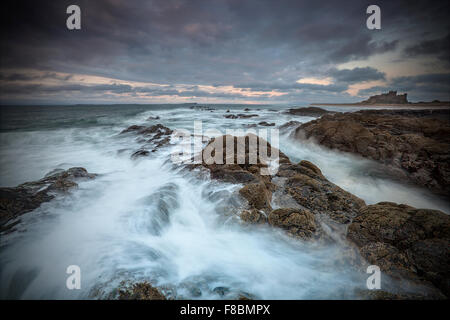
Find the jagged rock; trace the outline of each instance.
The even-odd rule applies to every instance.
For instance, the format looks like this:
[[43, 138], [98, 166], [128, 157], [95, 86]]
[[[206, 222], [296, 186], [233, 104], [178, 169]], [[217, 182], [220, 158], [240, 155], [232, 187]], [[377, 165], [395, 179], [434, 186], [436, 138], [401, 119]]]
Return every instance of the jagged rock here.
[[243, 210], [240, 215], [241, 220], [250, 223], [255, 224], [262, 223], [266, 223], [267, 221], [267, 217], [263, 211], [259, 210], [252, 208], [254, 209], [247, 210]]
[[265, 126], [275, 126], [275, 123], [269, 123], [265, 121], [261, 121], [263, 122], [259, 122], [258, 125]]
[[426, 187], [435, 193], [446, 196], [450, 195], [450, 110], [364, 110], [356, 112], [326, 115], [316, 120], [303, 124], [297, 128], [294, 135], [299, 140], [310, 139], [326, 147], [337, 149], [341, 151], [354, 153], [381, 163], [387, 176]]
[[270, 206], [271, 198], [272, 194], [271, 193], [263, 182], [256, 183], [252, 183], [248, 184], [239, 190], [240, 195], [246, 199], [250, 205], [252, 207], [258, 210], [271, 210], [271, 204]]
[[327, 216], [334, 221], [343, 224], [349, 223], [359, 212], [359, 210], [365, 206], [365, 202], [361, 199], [335, 185], [326, 179], [322, 174], [319, 168], [310, 162], [304, 160], [297, 164], [282, 164], [276, 176], [284, 178], [277, 186], [281, 190], [282, 194], [289, 195], [299, 205], [310, 210], [316, 214], [321, 214]]
[[241, 114], [233, 115], [235, 114], [230, 114], [228, 115], [224, 115], [225, 118], [232, 119], [238, 119], [238, 118], [242, 119], [256, 117], [259, 115], [255, 114]]
[[75, 181], [83, 178], [88, 179], [92, 179], [97, 175], [88, 173], [84, 168], [78, 167], [74, 167], [67, 170], [58, 169], [54, 170], [38, 181], [24, 183], [16, 187], [6, 188], [0, 188], [0, 231], [14, 231], [10, 228], [21, 221], [18, 220], [12, 223], [7, 223], [23, 214], [31, 211], [39, 207], [42, 203], [47, 202], [53, 199], [57, 193], [66, 193], [71, 189], [78, 186]]
[[133, 125], [124, 130], [119, 134], [136, 133], [139, 137], [139, 142], [145, 143], [141, 148], [133, 153], [131, 157], [135, 159], [139, 157], [148, 156], [151, 152], [155, 152], [161, 147], [167, 145], [170, 141], [170, 135], [174, 132], [171, 129], [160, 124], [156, 124], [149, 127], [143, 126]]
[[448, 296], [450, 292], [450, 220], [449, 216], [437, 210], [417, 209], [403, 204], [399, 205], [391, 202], [381, 202], [374, 205], [370, 205], [362, 209], [360, 214], [352, 222], [348, 228], [347, 238], [357, 245], [362, 256], [371, 264], [378, 265], [382, 271], [392, 276], [404, 278], [413, 281], [428, 281], [432, 283]]
[[[247, 200], [249, 207], [241, 212], [241, 220], [246, 222], [263, 223], [267, 221], [267, 217], [272, 211], [273, 194], [277, 195], [276, 200], [280, 197], [288, 199], [280, 208], [292, 208], [291, 203], [297, 204], [297, 212], [302, 212], [306, 209], [310, 210], [314, 215], [324, 215], [339, 223], [349, 223], [352, 217], [356, 216], [359, 209], [365, 205], [364, 201], [340, 188], [327, 180], [315, 165], [307, 161], [302, 161], [298, 164], [291, 163], [288, 157], [279, 150], [279, 169], [275, 176], [261, 174], [260, 170], [268, 166], [261, 157], [257, 146], [257, 164], [250, 164], [249, 143], [250, 137], [257, 138], [251, 134], [238, 142], [245, 143], [245, 162], [237, 165], [237, 147], [238, 141], [237, 137], [228, 136], [229, 141], [234, 141], [233, 164], [227, 164], [226, 136], [219, 137], [222, 141], [222, 164], [213, 163], [209, 164], [204, 163], [201, 165], [210, 171], [211, 178], [234, 183], [243, 183], [244, 187], [238, 193]], [[215, 139], [212, 139], [208, 145], [203, 151], [203, 159], [211, 151], [207, 148], [215, 146]], [[268, 154], [272, 153], [272, 148], [268, 142], [258, 137], [258, 142], [267, 144]], [[210, 155], [215, 156], [215, 152]]]
[[[255, 224], [267, 224], [284, 230], [289, 234], [303, 240], [338, 241], [342, 244], [346, 238], [350, 244], [343, 249], [343, 264], [352, 263], [358, 270], [366, 263], [375, 264], [388, 274], [393, 276], [397, 275], [415, 287], [425, 288], [419, 295], [434, 299], [443, 297], [442, 291], [448, 295], [450, 264], [449, 257], [450, 239], [449, 216], [434, 210], [417, 209], [404, 205], [385, 203], [367, 206], [363, 200], [340, 188], [326, 179], [319, 168], [312, 163], [304, 160], [295, 165], [281, 151], [278, 172], [273, 176], [260, 175], [259, 170], [265, 163], [249, 164], [249, 148], [246, 147], [245, 164], [201, 164], [210, 171], [212, 178], [244, 184], [238, 193], [248, 201], [248, 207], [241, 211], [240, 217], [243, 222]], [[226, 163], [226, 140], [223, 136], [222, 161]], [[383, 298], [403, 297], [405, 294], [389, 293]], [[234, 142], [234, 160], [236, 161], [237, 137], [231, 137]], [[415, 293], [407, 293], [407, 297], [414, 297]], [[274, 203], [278, 209], [271, 210]], [[261, 139], [258, 143], [267, 142]], [[213, 138], [208, 145], [214, 143]], [[245, 143], [248, 147], [248, 138]]]
[[134, 159], [140, 157], [147, 156], [151, 153], [147, 150], [138, 150], [132, 154], [131, 157]]
[[316, 232], [317, 228], [314, 216], [309, 210], [305, 209], [305, 210], [289, 208], [283, 208], [274, 210], [269, 214], [268, 219], [269, 224], [276, 227], [279, 227], [285, 230], [289, 233], [297, 237], [304, 239], [311, 239]]
[[330, 113], [334, 113], [332, 112], [321, 108], [315, 107], [303, 107], [301, 108], [292, 108], [287, 110], [286, 113], [293, 115], [300, 116], [319, 117], [325, 114]]
[[299, 127], [297, 126], [301, 125], [301, 122], [293, 120], [288, 122], [287, 122], [282, 125], [279, 126], [279, 129], [283, 130], [288, 129], [295, 127]]
[[119, 300], [167, 300], [163, 293], [161, 293], [159, 289], [154, 287], [148, 282], [144, 281], [144, 282], [135, 283], [130, 286], [125, 288], [121, 288], [119, 291]]

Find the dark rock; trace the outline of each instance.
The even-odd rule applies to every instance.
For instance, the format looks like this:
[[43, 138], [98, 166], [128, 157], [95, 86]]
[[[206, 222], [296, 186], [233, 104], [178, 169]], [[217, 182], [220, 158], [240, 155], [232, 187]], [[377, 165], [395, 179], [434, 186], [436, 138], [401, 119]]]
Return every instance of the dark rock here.
[[224, 296], [230, 292], [230, 289], [226, 287], [217, 287], [213, 289], [213, 293], [214, 292], [219, 295], [222, 296]]
[[293, 127], [297, 127], [302, 124], [301, 123], [301, 122], [293, 120], [291, 121], [290, 121], [279, 126], [279, 129], [283, 130], [288, 129], [295, 128]]
[[149, 155], [150, 151], [153, 152], [157, 151], [161, 147], [167, 145], [170, 141], [170, 135], [174, 132], [171, 129], [160, 124], [156, 124], [149, 127], [143, 126], [133, 125], [122, 131], [120, 134], [135, 133], [138, 137], [138, 142], [142, 142], [145, 143], [141, 148], [133, 153], [131, 157], [136, 158]]
[[418, 209], [405, 205], [400, 205], [389, 202], [381, 202], [374, 205], [370, 205], [362, 209], [360, 215], [353, 220], [348, 229], [347, 238], [357, 245], [362, 256], [371, 264], [378, 265], [382, 271], [392, 276], [413, 281], [430, 281], [446, 295], [450, 295], [450, 217], [440, 211], [425, 209]]
[[144, 281], [145, 282], [135, 283], [131, 286], [124, 288], [119, 289], [119, 300], [167, 300], [165, 296], [161, 293], [159, 289], [154, 287], [148, 282]]
[[233, 115], [235, 114], [230, 114], [228, 115], [224, 115], [225, 118], [232, 119], [238, 119], [238, 118], [242, 119], [256, 117], [259, 115], [255, 114], [241, 114]]
[[261, 121], [263, 122], [259, 122], [258, 125], [265, 126], [275, 126], [275, 123], [269, 123], [265, 121]]
[[42, 179], [37, 181], [24, 183], [16, 187], [8, 188], [0, 188], [0, 231], [13, 231], [11, 228], [17, 223], [11, 224], [8, 223], [23, 214], [31, 211], [37, 208], [43, 203], [51, 200], [59, 193], [66, 194], [69, 190], [78, 186], [75, 181], [79, 179], [92, 179], [97, 175], [88, 173], [84, 168], [78, 167], [74, 167], [64, 171], [60, 169], [54, 170], [48, 174]]
[[295, 137], [301, 140], [310, 139], [326, 147], [357, 154], [376, 161], [382, 164], [387, 175], [398, 180], [407, 181], [427, 188], [437, 194], [450, 196], [450, 110], [366, 110], [351, 113], [340, 113], [332, 115], [326, 115], [321, 118], [301, 125], [295, 130]]
[[301, 210], [302, 209], [285, 208], [273, 210], [269, 215], [268, 220], [269, 224], [273, 226], [282, 228], [291, 234], [302, 239], [308, 239], [312, 238], [318, 228], [316, 224], [314, 214], [307, 209]]
[[151, 116], [147, 118], [147, 121], [158, 120], [161, 118], [158, 116]]

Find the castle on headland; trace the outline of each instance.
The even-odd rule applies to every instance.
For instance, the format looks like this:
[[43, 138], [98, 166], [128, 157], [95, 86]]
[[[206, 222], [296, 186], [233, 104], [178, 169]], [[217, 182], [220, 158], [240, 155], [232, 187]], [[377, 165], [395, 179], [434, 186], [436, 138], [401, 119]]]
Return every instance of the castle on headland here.
[[361, 103], [368, 104], [408, 104], [407, 95], [406, 93], [397, 95], [397, 91], [390, 91], [387, 93], [385, 93], [378, 95], [371, 96], [370, 98], [361, 102]]

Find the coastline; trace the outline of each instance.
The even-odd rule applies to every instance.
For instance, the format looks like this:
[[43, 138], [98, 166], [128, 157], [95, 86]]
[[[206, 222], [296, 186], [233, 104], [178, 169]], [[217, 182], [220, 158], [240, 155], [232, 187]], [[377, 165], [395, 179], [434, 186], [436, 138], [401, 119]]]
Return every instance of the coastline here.
[[426, 108], [445, 109], [450, 108], [450, 102], [446, 103], [419, 103], [397, 104], [391, 104], [385, 103], [375, 104], [353, 103], [314, 103], [308, 104], [311, 106], [329, 106], [352, 107], [397, 107], [412, 108], [410, 107], [417, 108]]

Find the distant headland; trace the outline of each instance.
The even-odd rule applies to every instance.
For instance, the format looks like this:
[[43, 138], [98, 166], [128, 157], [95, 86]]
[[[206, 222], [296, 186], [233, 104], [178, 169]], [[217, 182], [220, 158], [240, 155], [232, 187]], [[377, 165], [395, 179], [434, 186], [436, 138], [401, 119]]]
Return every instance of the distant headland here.
[[311, 103], [311, 105], [318, 105], [325, 106], [323, 105], [334, 106], [358, 106], [362, 105], [377, 106], [415, 106], [428, 107], [445, 106], [450, 107], [450, 101], [444, 101], [434, 100], [430, 102], [409, 102], [407, 99], [407, 93], [401, 94], [397, 94], [397, 91], [389, 91], [388, 93], [384, 93], [377, 95], [372, 96], [367, 99], [360, 102], [352, 103]]

